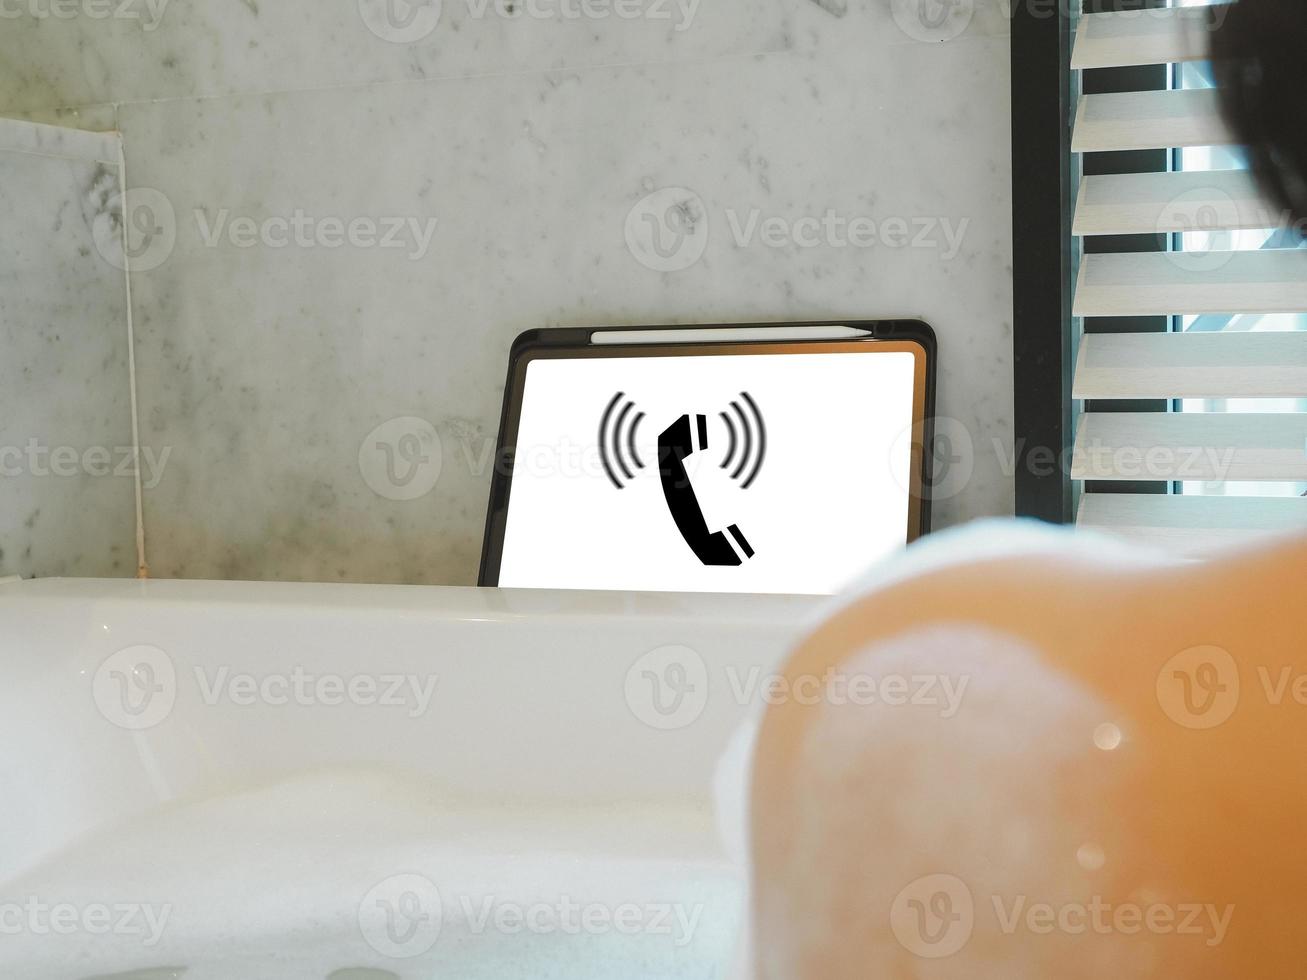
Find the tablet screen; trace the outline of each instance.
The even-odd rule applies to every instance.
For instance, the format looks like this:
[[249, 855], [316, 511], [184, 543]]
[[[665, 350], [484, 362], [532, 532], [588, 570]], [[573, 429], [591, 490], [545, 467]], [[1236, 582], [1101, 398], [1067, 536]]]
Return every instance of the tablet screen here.
[[534, 357], [525, 365], [498, 582], [503, 587], [820, 594], [834, 593], [877, 559], [905, 546], [913, 507], [914, 421], [920, 406], [921, 352], [908, 344], [849, 344], [799, 352], [794, 347], [705, 354], [653, 350], [609, 356]]

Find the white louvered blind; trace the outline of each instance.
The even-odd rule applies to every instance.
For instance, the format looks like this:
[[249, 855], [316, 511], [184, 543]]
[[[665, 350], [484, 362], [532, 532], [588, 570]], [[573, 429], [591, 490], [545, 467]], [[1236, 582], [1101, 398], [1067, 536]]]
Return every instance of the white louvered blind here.
[[[1203, 317], [1206, 322], [1179, 320], [1193, 331], [1139, 334], [1085, 334], [1080, 341], [1072, 396], [1076, 400], [1167, 399], [1189, 408], [1197, 399], [1208, 411], [1134, 412], [1083, 412], [1077, 422], [1072, 479], [1160, 482], [1169, 489], [1179, 484], [1191, 492], [1156, 494], [1082, 493], [1077, 523], [1152, 542], [1184, 556], [1201, 557], [1215, 548], [1254, 537], [1307, 528], [1307, 439], [1307, 328], [1307, 319], [1281, 314], [1307, 314], [1307, 250], [1273, 233], [1283, 218], [1262, 199], [1246, 171], [1180, 169], [1172, 172], [1083, 177], [1078, 189], [1073, 228], [1076, 237], [1170, 233], [1184, 246], [1198, 244], [1202, 250], [1081, 256], [1073, 308], [1075, 317], [1119, 316]], [[1083, 95], [1077, 108], [1072, 145], [1073, 153], [1228, 146], [1232, 143], [1211, 88], [1176, 88], [1160, 91]], [[1213, 12], [1210, 7], [1190, 4], [1159, 9], [1082, 15], [1078, 23], [1072, 66], [1076, 70], [1206, 61]]]

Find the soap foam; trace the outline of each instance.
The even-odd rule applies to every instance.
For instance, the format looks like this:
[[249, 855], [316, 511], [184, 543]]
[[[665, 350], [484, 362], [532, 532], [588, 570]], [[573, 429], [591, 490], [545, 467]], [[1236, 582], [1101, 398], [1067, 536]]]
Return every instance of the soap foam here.
[[[487, 978], [716, 977], [728, 957], [741, 915], [740, 877], [713, 847], [711, 816], [694, 810], [625, 805], [580, 808], [450, 807], [427, 779], [367, 769], [305, 773], [274, 785], [241, 789], [162, 807], [77, 844], [0, 890], [0, 907], [59, 906], [78, 910], [137, 907], [166, 922], [157, 937], [147, 927], [152, 916], [138, 913], [134, 934], [95, 935], [85, 920], [69, 935], [51, 935], [26, 911], [11, 919], [0, 947], [0, 975], [28, 980], [85, 980], [98, 977], [203, 980], [287, 980], [385, 976]], [[403, 960], [379, 952], [359, 920], [364, 900], [398, 876], [420, 876], [438, 889], [442, 924], [431, 948]], [[621, 907], [639, 908], [637, 916], [635, 935], [619, 930], [611, 917]], [[567, 908], [590, 910], [590, 925], [569, 931]], [[520, 914], [535, 908], [534, 926], [522, 923]], [[669, 919], [654, 921], [664, 906]]]

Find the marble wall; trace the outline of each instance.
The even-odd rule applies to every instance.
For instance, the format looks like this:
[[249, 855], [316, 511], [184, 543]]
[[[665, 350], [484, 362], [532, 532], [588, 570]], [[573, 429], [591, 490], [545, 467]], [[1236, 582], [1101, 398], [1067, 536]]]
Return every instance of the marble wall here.
[[[154, 576], [464, 584], [474, 582], [508, 347], [520, 331], [541, 326], [922, 316], [937, 328], [941, 352], [940, 409], [975, 456], [936, 506], [940, 524], [1012, 511], [1011, 231], [1008, 25], [996, 0], [713, 0], [282, 0], [114, 0], [112, 17], [94, 0], [55, 18], [49, 0], [16, 0], [0, 35], [0, 114], [124, 133], [141, 441], [168, 462], [143, 493], [148, 559]], [[442, 449], [414, 486], [392, 486], [374, 458], [378, 443], [412, 434]], [[693, 222], [679, 249], [651, 251], [638, 218], [671, 210]], [[876, 229], [875, 242], [849, 241], [853, 220]]]
[[0, 388], [0, 575], [52, 576], [57, 575], [120, 576], [136, 573], [134, 464], [130, 406], [125, 282], [115, 208], [118, 191], [118, 137], [0, 119]]

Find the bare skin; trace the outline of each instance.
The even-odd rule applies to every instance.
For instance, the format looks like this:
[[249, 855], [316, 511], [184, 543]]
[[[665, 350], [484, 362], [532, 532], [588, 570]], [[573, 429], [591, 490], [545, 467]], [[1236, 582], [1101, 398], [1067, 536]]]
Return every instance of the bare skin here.
[[[755, 974], [759, 978], [1044, 978], [1272, 978], [1301, 976], [1307, 947], [1307, 678], [1307, 613], [1307, 536], [1206, 564], [1169, 565], [1098, 552], [1061, 537], [1037, 553], [997, 554], [944, 565], [880, 586], [841, 610], [806, 640], [785, 667], [788, 682], [831, 674], [950, 678], [969, 685], [957, 711], [945, 718], [941, 705], [790, 701], [769, 708], [759, 735], [752, 792]], [[966, 928], [933, 945], [951, 920]], [[908, 926], [934, 923], [919, 943]]]

